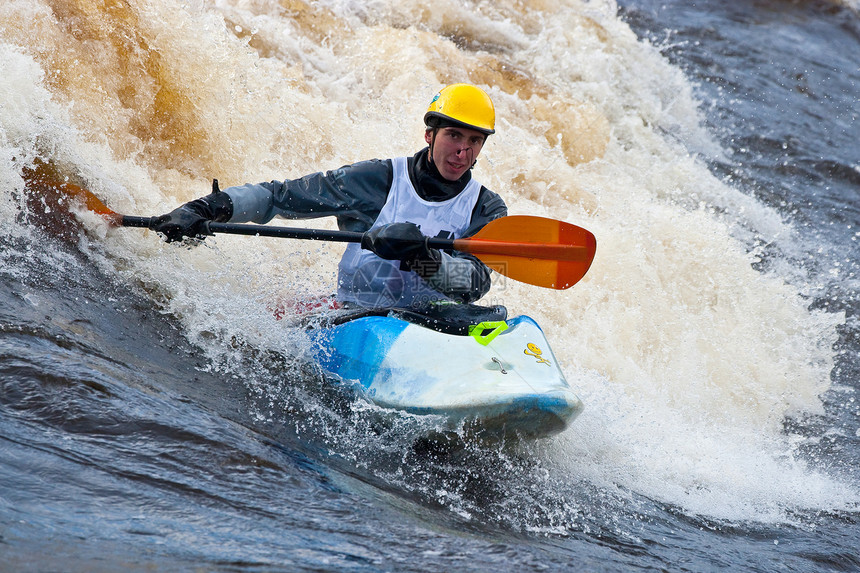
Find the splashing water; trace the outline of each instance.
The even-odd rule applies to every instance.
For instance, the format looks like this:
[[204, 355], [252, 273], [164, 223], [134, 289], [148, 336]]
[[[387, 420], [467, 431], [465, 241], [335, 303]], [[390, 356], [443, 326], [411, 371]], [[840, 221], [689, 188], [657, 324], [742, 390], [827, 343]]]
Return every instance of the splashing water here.
[[[538, 214], [583, 225], [598, 236], [598, 255], [587, 277], [571, 291], [549, 292], [499, 279], [487, 302], [506, 304], [513, 314], [531, 314], [541, 323], [587, 408], [571, 430], [543, 445], [526, 447], [525, 462], [509, 453], [480, 453], [459, 468], [502, 466], [499, 501], [487, 508], [468, 496], [468, 478], [447, 476], [452, 486], [429, 492], [419, 476], [406, 477], [401, 448], [376, 470], [391, 433], [380, 436], [363, 425], [367, 416], [330, 417], [311, 397], [296, 407], [319, 409], [313, 432], [328, 432], [326, 448], [373, 476], [429, 497], [467, 516], [482, 512], [525, 529], [563, 529], [580, 514], [570, 499], [579, 484], [628, 492], [718, 519], [780, 521], [795, 510], [840, 510], [858, 502], [857, 490], [809, 465], [796, 454], [798, 437], [783, 431], [785, 418], [821, 412], [820, 395], [828, 389], [837, 329], [844, 317], [808, 309], [806, 278], [756, 271], [759, 244], [791, 245], [793, 230], [777, 213], [712, 176], [702, 159], [724, 153], [705, 128], [688, 80], [616, 17], [613, 3], [587, 2], [368, 2], [167, 1], [103, 4], [84, 1], [7, 0], [0, 8], [0, 168], [2, 233], [28, 238], [30, 231], [20, 224], [22, 169], [37, 159], [52, 163], [65, 178], [89, 188], [117, 212], [157, 215], [208, 191], [212, 177], [226, 185], [294, 177], [360, 160], [413, 154], [422, 144], [422, 115], [433, 94], [446, 83], [469, 81], [485, 87], [497, 106], [498, 126], [475, 169], [475, 177], [505, 198], [511, 213]], [[305, 339], [276, 321], [269, 310], [277, 301], [332, 291], [341, 246], [216, 236], [194, 250], [165, 244], [151, 232], [134, 229], [110, 230], [91, 213], [78, 214], [85, 228], [78, 245], [104, 271], [128, 284], [141, 285], [163, 312], [178, 317], [187, 337], [271, 404], [289, 399], [268, 372], [251, 376], [247, 347], [300, 357]], [[536, 484], [517, 504], [504, 501], [525, 483]], [[549, 508], [562, 499], [562, 506], [524, 516], [526, 506]], [[331, 227], [334, 222], [319, 220], [308, 225]]]

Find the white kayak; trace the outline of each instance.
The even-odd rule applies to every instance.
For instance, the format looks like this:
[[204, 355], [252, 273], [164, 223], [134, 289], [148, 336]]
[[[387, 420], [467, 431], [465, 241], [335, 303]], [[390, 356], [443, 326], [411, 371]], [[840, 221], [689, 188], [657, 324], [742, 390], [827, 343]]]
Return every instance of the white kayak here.
[[327, 373], [357, 388], [364, 398], [382, 407], [423, 415], [438, 415], [449, 429], [466, 428], [484, 438], [541, 438], [563, 431], [582, 410], [583, 405], [566, 380], [542, 330], [532, 318], [523, 315], [507, 320], [504, 307], [478, 307], [474, 305], [450, 305], [444, 312], [423, 314], [394, 310], [363, 310], [347, 312], [310, 328], [308, 332], [314, 342], [315, 359]]

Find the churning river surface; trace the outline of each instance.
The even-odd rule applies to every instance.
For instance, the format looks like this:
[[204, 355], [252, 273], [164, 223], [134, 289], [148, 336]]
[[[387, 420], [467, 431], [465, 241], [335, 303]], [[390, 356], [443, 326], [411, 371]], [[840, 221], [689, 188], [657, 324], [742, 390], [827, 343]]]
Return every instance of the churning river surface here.
[[[678, 0], [519, 2], [145, 0], [107, 3], [78, 0], [4, 0], [0, 8], [0, 572], [198, 571], [797, 571], [860, 571], [860, 21], [856, 1], [685, 2]], [[586, 409], [569, 429], [554, 438], [502, 447], [470, 444], [450, 451], [415, 446], [434, 421], [380, 410], [328, 386], [304, 356], [303, 333], [273, 319], [272, 306], [332, 289], [339, 247], [269, 239], [214, 237], [197, 247], [164, 243], [148, 230], [110, 229], [90, 212], [56, 213], [25, 192], [24, 170], [45, 163], [61, 178], [88, 187], [115, 211], [152, 216], [207, 192], [212, 177], [226, 185], [294, 177], [364, 159], [412, 154], [422, 146], [422, 112], [441, 85], [468, 80], [489, 90], [500, 120], [475, 169], [475, 177], [504, 197], [512, 213], [540, 214], [585, 226], [598, 237], [597, 259], [585, 280], [566, 292], [500, 282], [487, 298], [539, 321]]]

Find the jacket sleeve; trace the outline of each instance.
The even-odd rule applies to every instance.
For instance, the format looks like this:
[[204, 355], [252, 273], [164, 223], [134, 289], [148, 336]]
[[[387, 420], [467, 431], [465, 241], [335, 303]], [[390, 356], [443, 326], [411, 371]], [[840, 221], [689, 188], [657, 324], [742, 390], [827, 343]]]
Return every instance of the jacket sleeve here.
[[[432, 287], [453, 299], [463, 302], [473, 302], [484, 296], [491, 288], [491, 273], [489, 267], [473, 255], [456, 251], [441, 251], [441, 261], [438, 271], [425, 279]], [[472, 236], [492, 220], [507, 215], [507, 207], [499, 195], [482, 187], [480, 195], [473, 212], [470, 226], [463, 237]]]
[[342, 167], [336, 170], [311, 174], [294, 180], [274, 181], [230, 187], [224, 190], [230, 197], [234, 207], [231, 222], [252, 222], [264, 225], [277, 216], [289, 219], [305, 219], [332, 216], [337, 218], [339, 229], [354, 231], [366, 231], [376, 219], [386, 199], [393, 175], [391, 160], [370, 160]]

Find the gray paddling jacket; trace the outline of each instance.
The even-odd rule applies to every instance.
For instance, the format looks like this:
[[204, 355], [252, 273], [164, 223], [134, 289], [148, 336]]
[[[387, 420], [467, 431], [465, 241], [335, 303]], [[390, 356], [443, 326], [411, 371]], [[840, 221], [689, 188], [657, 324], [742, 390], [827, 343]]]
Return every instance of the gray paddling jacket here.
[[[293, 180], [275, 181], [231, 187], [224, 190], [229, 195], [233, 205], [232, 222], [250, 222], [265, 224], [276, 216], [291, 219], [305, 219], [334, 216], [340, 230], [364, 232], [371, 228], [383, 209], [394, 181], [393, 161], [373, 159], [345, 166], [336, 170], [315, 173]], [[416, 278], [447, 299], [463, 302], [472, 302], [487, 294], [491, 284], [490, 269], [474, 256], [456, 251], [442, 251], [438, 266]], [[460, 180], [452, 182], [445, 180], [428, 160], [428, 147], [407, 158], [407, 171], [412, 186], [420, 198], [428, 202], [448, 201], [463, 191], [471, 180], [471, 171], [467, 171]], [[499, 195], [481, 186], [468, 226], [461, 236], [472, 236], [491, 220], [507, 215], [507, 207]]]

